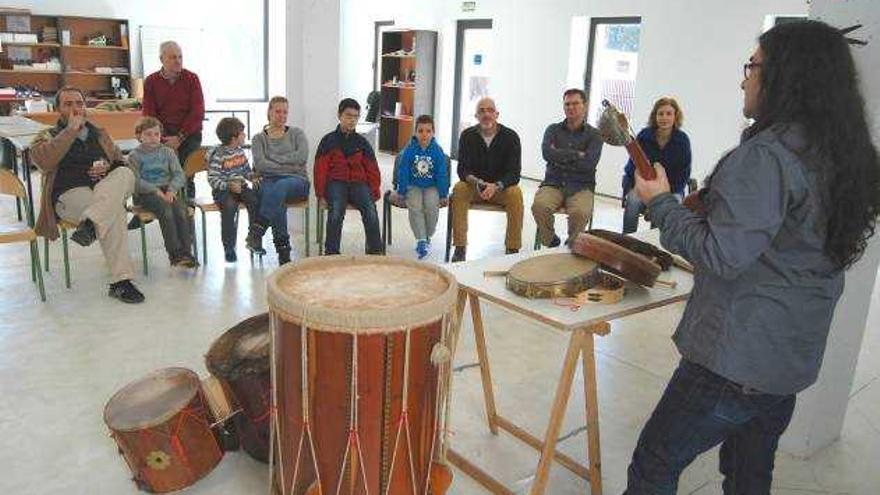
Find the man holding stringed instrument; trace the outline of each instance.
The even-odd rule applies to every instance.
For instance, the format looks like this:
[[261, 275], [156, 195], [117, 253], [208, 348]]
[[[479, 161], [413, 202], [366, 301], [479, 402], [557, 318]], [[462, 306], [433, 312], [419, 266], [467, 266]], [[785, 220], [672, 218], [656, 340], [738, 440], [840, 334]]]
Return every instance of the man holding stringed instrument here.
[[629, 469], [626, 494], [676, 494], [679, 475], [698, 455], [719, 445], [724, 494], [769, 495], [778, 440], [792, 419], [797, 394], [817, 381], [833, 314], [844, 285], [844, 271], [859, 259], [874, 231], [880, 206], [880, 163], [869, 132], [854, 62], [845, 38], [838, 30], [815, 20], [775, 26], [760, 37], [758, 47], [743, 68], [744, 116], [754, 120], [744, 132], [740, 145], [720, 159], [693, 209], [679, 203], [672, 193], [662, 165], [654, 164], [654, 180], [640, 170], [636, 175], [635, 191], [647, 206], [650, 221], [660, 229], [662, 247], [687, 259], [695, 268], [694, 288], [673, 339], [683, 358], [639, 438]]

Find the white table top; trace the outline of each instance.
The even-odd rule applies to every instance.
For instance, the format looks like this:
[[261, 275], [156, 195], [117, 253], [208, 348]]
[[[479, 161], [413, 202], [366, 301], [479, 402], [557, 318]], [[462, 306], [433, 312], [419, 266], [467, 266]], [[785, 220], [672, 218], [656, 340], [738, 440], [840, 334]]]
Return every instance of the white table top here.
[[[456, 278], [461, 287], [483, 299], [496, 303], [507, 309], [524, 315], [558, 329], [568, 331], [632, 315], [687, 299], [693, 287], [693, 277], [691, 273], [674, 266], [668, 272], [661, 272], [660, 279], [677, 282], [675, 289], [659, 286], [649, 289], [627, 282], [625, 298], [615, 304], [586, 304], [576, 311], [556, 303], [551, 299], [529, 299], [518, 295], [506, 288], [504, 276], [484, 276], [484, 271], [506, 271], [515, 263], [524, 259], [545, 254], [570, 252], [566, 247], [551, 249], [456, 263], [444, 265]], [[659, 234], [655, 229], [635, 236], [645, 241], [659, 245]]]
[[126, 139], [114, 140], [114, 143], [119, 147], [121, 151], [125, 152], [129, 152], [135, 148], [140, 144], [138, 140], [133, 138], [129, 138], [131, 139]]
[[51, 126], [43, 124], [22, 116], [0, 116], [0, 137], [4, 138], [21, 137], [31, 137], [37, 134], [44, 129]]

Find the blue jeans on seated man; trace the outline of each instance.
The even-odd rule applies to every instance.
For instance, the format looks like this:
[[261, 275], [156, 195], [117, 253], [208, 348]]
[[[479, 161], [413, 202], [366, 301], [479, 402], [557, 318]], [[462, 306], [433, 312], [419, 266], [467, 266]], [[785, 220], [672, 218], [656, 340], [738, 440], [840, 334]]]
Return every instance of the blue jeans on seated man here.
[[780, 395], [766, 394], [737, 384], [695, 363], [682, 359], [657, 406], [641, 433], [628, 470], [628, 485], [624, 495], [676, 495], [679, 475], [698, 455], [721, 443], [719, 470], [724, 475], [723, 490], [724, 495], [769, 495], [778, 440], [789, 424], [795, 405], [795, 395]]
[[261, 181], [259, 190], [260, 194], [260, 205], [259, 216], [271, 225], [274, 239], [288, 238], [287, 208], [286, 203], [308, 199], [310, 184], [308, 180], [300, 176], [282, 176], [280, 177], [266, 177]]
[[370, 193], [369, 186], [363, 182], [350, 182], [331, 180], [326, 187], [326, 199], [328, 207], [328, 211], [325, 246], [325, 254], [331, 255], [340, 253], [341, 234], [347, 205], [351, 204], [357, 208], [361, 215], [366, 235], [366, 244], [365, 253], [370, 254], [384, 254], [384, 247], [381, 237], [379, 221], [375, 203]]
[[[646, 206], [637, 195], [634, 189], [631, 189], [626, 196], [626, 205], [624, 209], [623, 226], [622, 233], [627, 234], [635, 232], [638, 228], [639, 218], [646, 208]], [[683, 199], [684, 195], [681, 193], [674, 193], [681, 203]]]

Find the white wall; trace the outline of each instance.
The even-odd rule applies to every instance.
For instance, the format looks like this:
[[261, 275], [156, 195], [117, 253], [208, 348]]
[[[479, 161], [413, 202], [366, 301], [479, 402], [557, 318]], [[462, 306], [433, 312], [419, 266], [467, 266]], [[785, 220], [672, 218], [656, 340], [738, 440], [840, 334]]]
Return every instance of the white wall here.
[[[495, 37], [493, 87], [503, 122], [519, 132], [523, 145], [523, 174], [542, 178], [545, 163], [540, 159], [540, 139], [547, 124], [562, 119], [561, 94], [569, 82], [571, 39], [587, 41], [588, 32], [572, 33], [574, 17], [642, 16], [642, 36], [635, 106], [636, 126], [645, 120], [655, 98], [671, 94], [681, 101], [686, 117], [685, 130], [690, 134], [694, 150], [694, 174], [698, 179], [706, 175], [723, 152], [736, 144], [743, 122], [741, 115], [741, 67], [751, 53], [767, 14], [806, 14], [806, 0], [745, 0], [734, 2], [723, 0], [667, 0], [660, 2], [649, 0], [478, 0], [475, 12], [461, 13], [459, 0], [445, 0], [431, 3], [385, 0], [342, 0], [341, 93], [365, 96], [371, 89], [374, 20], [396, 20], [396, 26], [432, 29], [440, 32], [437, 118], [440, 143], [447, 149], [450, 143], [454, 69], [456, 19], [492, 18]], [[620, 175], [626, 156], [621, 149], [606, 147], [599, 169], [599, 192], [619, 194]]]
[[[140, 42], [140, 25], [205, 29], [212, 21], [212, 9], [223, 8], [240, 8], [234, 0], [213, 1], [203, 0], [184, 1], [176, 0], [152, 0], [146, 1], [124, 0], [31, 0], [13, 2], [12, 6], [30, 9], [35, 15], [60, 15], [101, 17], [125, 19], [129, 21], [132, 70], [135, 76], [141, 77]], [[285, 90], [285, 0], [269, 0], [269, 94], [283, 94]], [[250, 109], [252, 132], [261, 128], [266, 122], [266, 103], [218, 103], [210, 98], [210, 81], [203, 77], [202, 83], [206, 88], [206, 106], [210, 109]], [[184, 49], [184, 66], [188, 65], [187, 54]], [[210, 47], [211, 39], [204, 39], [205, 46]], [[213, 133], [213, 129], [205, 129], [205, 133]]]
[[[871, 240], [863, 258], [846, 273], [844, 292], [835, 309], [821, 371], [816, 383], [798, 396], [798, 405], [791, 423], [780, 443], [780, 448], [789, 453], [806, 458], [840, 438], [854, 386], [855, 372], [866, 328], [870, 305], [880, 262], [880, 238], [876, 234]], [[809, 15], [839, 28], [859, 24], [864, 25], [852, 37], [871, 41], [867, 46], [851, 48], [861, 82], [861, 88], [875, 145], [880, 147], [880, 47], [877, 42], [880, 31], [880, 13], [874, 0], [853, 0], [843, 3], [836, 0], [813, 0]]]

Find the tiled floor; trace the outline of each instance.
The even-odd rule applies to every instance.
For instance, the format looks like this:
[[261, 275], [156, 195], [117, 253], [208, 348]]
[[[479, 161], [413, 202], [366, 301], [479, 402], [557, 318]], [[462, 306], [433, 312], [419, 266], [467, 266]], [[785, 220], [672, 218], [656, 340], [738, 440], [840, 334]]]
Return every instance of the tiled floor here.
[[[251, 265], [241, 247], [242, 260], [234, 265], [223, 264], [219, 237], [219, 217], [209, 216], [210, 263], [194, 273], [168, 269], [157, 226], [149, 226], [151, 276], [136, 281], [148, 298], [145, 304], [128, 307], [106, 297], [106, 269], [98, 248], [71, 246], [73, 289], [64, 289], [59, 241], [52, 246], [51, 271], [46, 280], [49, 302], [41, 305], [28, 273], [27, 251], [24, 246], [0, 246], [0, 435], [4, 447], [0, 452], [0, 494], [120, 494], [137, 493], [101, 419], [105, 402], [119, 387], [153, 369], [174, 365], [185, 366], [205, 375], [204, 356], [212, 341], [237, 321], [266, 309], [264, 277], [276, 267], [272, 250], [261, 265]], [[609, 336], [598, 339], [599, 396], [605, 493], [621, 493], [627, 464], [638, 434], [678, 359], [669, 339], [683, 304], [616, 321]], [[880, 306], [877, 289], [842, 438], [807, 461], [779, 454], [773, 493], [786, 494], [843, 493], [865, 495], [880, 493], [880, 365]], [[483, 306], [500, 411], [539, 434], [543, 432], [566, 341], [566, 337], [489, 306]], [[478, 368], [466, 368], [455, 375], [453, 405], [454, 441], [457, 449], [471, 455], [519, 493], [526, 493], [537, 458], [533, 452], [506, 434], [493, 438], [484, 427]], [[232, 453], [209, 475], [186, 492], [194, 494], [261, 494], [269, 492], [266, 467], [239, 453]], [[472, 217], [470, 258], [502, 254], [503, 215], [479, 212]], [[682, 477], [679, 493], [705, 495], [721, 492], [715, 452], [700, 458]], [[405, 211], [394, 209], [394, 255], [415, 257]], [[587, 493], [587, 484], [557, 466], [552, 473], [549, 494]], [[621, 212], [616, 201], [598, 200], [595, 226], [619, 229]], [[357, 212], [346, 221], [343, 250], [352, 254], [363, 250], [363, 238]], [[582, 388], [577, 382], [563, 431], [580, 428], [579, 412], [584, 410]], [[585, 459], [586, 439], [581, 431], [561, 443], [561, 449], [577, 458]], [[467, 321], [457, 365], [475, 361], [471, 330]], [[485, 493], [463, 474], [457, 473], [450, 494]], [[441, 215], [433, 261], [441, 261], [445, 212]], [[0, 197], [0, 218], [9, 219], [15, 212], [10, 201]], [[523, 244], [530, 246], [535, 226], [527, 213]], [[296, 239], [302, 242], [301, 215], [292, 214]], [[524, 183], [527, 204], [531, 204], [536, 184]], [[133, 232], [130, 240], [131, 252], [138, 257], [139, 239]], [[383, 171], [390, 169], [389, 157], [382, 157]]]

